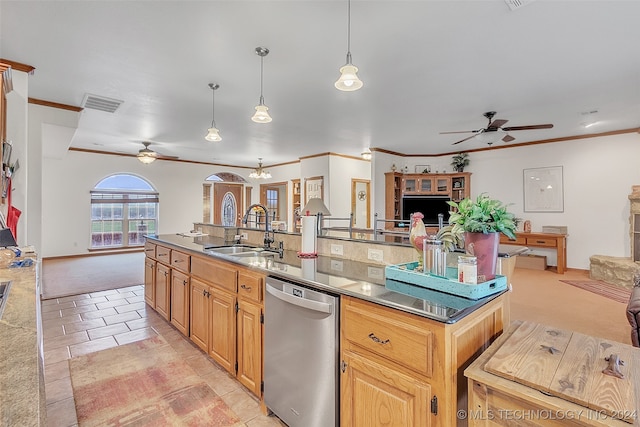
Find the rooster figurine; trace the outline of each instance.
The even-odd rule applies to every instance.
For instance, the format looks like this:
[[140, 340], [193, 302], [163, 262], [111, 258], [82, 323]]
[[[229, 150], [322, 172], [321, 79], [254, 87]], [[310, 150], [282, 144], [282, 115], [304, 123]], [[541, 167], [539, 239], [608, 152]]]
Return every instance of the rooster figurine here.
[[422, 270], [423, 266], [423, 258], [424, 242], [428, 237], [428, 235], [424, 224], [422, 220], [424, 217], [423, 213], [417, 212], [412, 214], [412, 224], [410, 233], [409, 240], [412, 246], [417, 250], [418, 254], [418, 270]]

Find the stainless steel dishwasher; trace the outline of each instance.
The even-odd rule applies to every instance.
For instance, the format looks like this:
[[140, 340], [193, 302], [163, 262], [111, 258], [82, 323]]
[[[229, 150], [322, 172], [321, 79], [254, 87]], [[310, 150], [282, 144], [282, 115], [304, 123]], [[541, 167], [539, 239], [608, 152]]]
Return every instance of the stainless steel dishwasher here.
[[338, 395], [339, 373], [338, 365], [339, 357], [338, 315], [339, 307], [339, 297], [307, 288], [303, 286], [267, 276], [265, 301], [264, 384], [264, 401], [267, 407], [290, 427], [333, 427], [339, 425]]

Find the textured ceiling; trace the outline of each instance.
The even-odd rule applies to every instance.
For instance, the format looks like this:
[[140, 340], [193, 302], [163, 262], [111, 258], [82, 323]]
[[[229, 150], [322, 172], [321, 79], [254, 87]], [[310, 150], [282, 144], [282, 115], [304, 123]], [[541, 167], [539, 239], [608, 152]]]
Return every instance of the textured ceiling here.
[[[355, 92], [340, 92], [333, 87], [347, 52], [347, 0], [305, 1], [4, 1], [0, 2], [0, 57], [34, 66], [35, 74], [29, 77], [29, 97], [80, 107], [87, 93], [125, 101], [115, 113], [84, 109], [71, 147], [133, 154], [143, 147], [140, 141], [151, 141], [154, 151], [184, 159], [253, 167], [261, 156], [266, 166], [328, 151], [358, 156], [367, 146], [408, 154], [438, 154], [487, 146], [475, 138], [454, 146], [454, 142], [472, 134], [439, 134], [443, 131], [474, 130], [488, 125], [482, 113], [493, 110], [511, 126], [553, 123], [553, 129], [515, 131], [509, 144], [640, 127], [640, 1], [535, 1], [512, 11], [504, 0], [468, 1], [351, 1], [351, 53], [365, 87]], [[249, 120], [260, 97], [260, 59], [253, 50], [262, 45], [271, 51], [264, 59], [264, 98], [274, 121], [259, 125]], [[203, 140], [212, 118], [211, 81], [221, 85], [215, 94], [215, 120], [223, 140], [217, 144]], [[588, 129], [583, 126], [587, 120], [598, 122]]]

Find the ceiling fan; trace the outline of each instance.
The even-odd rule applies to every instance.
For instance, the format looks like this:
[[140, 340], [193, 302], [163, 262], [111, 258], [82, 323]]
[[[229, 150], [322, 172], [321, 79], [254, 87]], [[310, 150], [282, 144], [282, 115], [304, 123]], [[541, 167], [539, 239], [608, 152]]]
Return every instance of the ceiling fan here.
[[144, 146], [144, 148], [139, 150], [137, 156], [138, 160], [143, 163], [148, 164], [153, 162], [157, 159], [178, 159], [178, 156], [165, 156], [158, 153], [150, 149], [149, 146], [152, 142], [143, 141], [141, 142]]
[[463, 142], [475, 137], [479, 137], [483, 136], [487, 144], [491, 145], [495, 142], [500, 139], [504, 142], [510, 142], [516, 139], [506, 133], [508, 132], [522, 130], [548, 129], [553, 127], [553, 124], [545, 124], [521, 126], [501, 127], [508, 122], [508, 120], [500, 119], [492, 120], [496, 113], [495, 111], [484, 112], [483, 116], [489, 120], [488, 127], [475, 130], [467, 131], [463, 131], [441, 132], [441, 134], [468, 133], [474, 133], [474, 135], [468, 137], [453, 143], [452, 146]]

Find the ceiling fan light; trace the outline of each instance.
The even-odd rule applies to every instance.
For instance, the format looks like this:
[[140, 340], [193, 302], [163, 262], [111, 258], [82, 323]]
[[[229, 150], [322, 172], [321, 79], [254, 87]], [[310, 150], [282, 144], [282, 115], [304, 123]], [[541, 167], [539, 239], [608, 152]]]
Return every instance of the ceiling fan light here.
[[212, 127], [208, 129], [208, 133], [205, 137], [206, 140], [212, 142], [218, 142], [222, 140], [221, 136], [219, 135], [219, 131], [216, 127]]
[[268, 123], [272, 121], [272, 119], [268, 112], [268, 108], [265, 104], [260, 104], [255, 107], [256, 113], [252, 116], [251, 120], [257, 123]]
[[495, 131], [484, 131], [478, 134], [476, 137], [481, 143], [490, 145], [499, 141], [508, 133], [501, 129], [499, 129]]
[[363, 87], [363, 82], [357, 77], [358, 68], [352, 64], [348, 63], [340, 68], [341, 75], [334, 85], [338, 90], [345, 91], [354, 91], [359, 89]]
[[[137, 156], [138, 160], [144, 164], [148, 164], [153, 163], [156, 159], [156, 154], [153, 152], [140, 152]], [[150, 151], [152, 150], [147, 150]]]
[[370, 160], [372, 159], [372, 155], [371, 151], [367, 149], [367, 150], [361, 153], [362, 158], [365, 160]]

